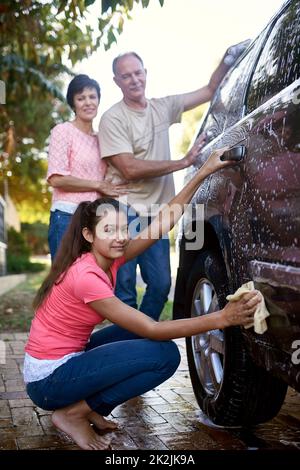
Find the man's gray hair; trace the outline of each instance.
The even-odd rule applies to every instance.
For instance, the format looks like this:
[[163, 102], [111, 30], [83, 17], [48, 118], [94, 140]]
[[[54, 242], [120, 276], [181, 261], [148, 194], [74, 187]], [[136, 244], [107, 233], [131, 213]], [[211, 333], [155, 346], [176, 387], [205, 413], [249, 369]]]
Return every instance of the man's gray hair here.
[[140, 62], [144, 69], [144, 64], [142, 59], [136, 52], [132, 51], [118, 55], [115, 59], [114, 58], [112, 65], [112, 69], [115, 76], [117, 72], [117, 65], [118, 61], [124, 57], [128, 56], [132, 56], [136, 58]]

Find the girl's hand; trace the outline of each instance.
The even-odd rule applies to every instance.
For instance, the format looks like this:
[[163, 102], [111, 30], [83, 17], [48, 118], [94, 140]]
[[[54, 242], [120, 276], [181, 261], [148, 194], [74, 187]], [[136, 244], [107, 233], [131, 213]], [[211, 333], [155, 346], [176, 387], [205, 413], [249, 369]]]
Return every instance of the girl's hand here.
[[252, 292], [246, 293], [237, 301], [228, 302], [224, 308], [221, 312], [222, 320], [224, 324], [223, 328], [230, 326], [238, 325], [247, 326], [253, 324], [253, 319], [257, 306], [261, 302], [262, 296], [257, 290], [253, 290]]
[[112, 184], [111, 182], [107, 181], [101, 181], [100, 183], [99, 181], [98, 192], [102, 195], [112, 197], [118, 197], [124, 195], [128, 193], [127, 188], [128, 190], [128, 185], [124, 183], [120, 184]]
[[208, 175], [213, 173], [222, 168], [236, 164], [236, 162], [228, 161], [222, 161], [220, 157], [228, 150], [229, 150], [229, 147], [225, 147], [218, 149], [214, 150], [208, 158], [206, 162], [202, 165], [201, 170], [205, 170], [205, 171]]

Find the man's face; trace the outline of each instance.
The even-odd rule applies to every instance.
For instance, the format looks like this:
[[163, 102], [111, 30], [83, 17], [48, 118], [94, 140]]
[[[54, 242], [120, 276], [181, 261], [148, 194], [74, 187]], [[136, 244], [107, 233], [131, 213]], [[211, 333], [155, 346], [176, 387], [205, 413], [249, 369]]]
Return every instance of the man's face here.
[[115, 83], [119, 86], [122, 91], [125, 101], [134, 101], [138, 102], [145, 97], [146, 77], [146, 71], [140, 61], [135, 57], [131, 55], [126, 56], [118, 60], [116, 70], [116, 74], [114, 78]]

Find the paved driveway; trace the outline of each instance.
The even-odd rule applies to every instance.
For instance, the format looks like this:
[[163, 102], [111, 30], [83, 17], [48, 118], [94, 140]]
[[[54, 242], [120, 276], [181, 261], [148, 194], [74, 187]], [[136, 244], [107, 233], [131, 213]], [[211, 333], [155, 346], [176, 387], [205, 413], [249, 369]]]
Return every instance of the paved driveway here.
[[[246, 431], [232, 431], [208, 427], [203, 424], [203, 418], [196, 403], [189, 378], [186, 360], [184, 339], [177, 340], [183, 358], [175, 375], [156, 389], [126, 403], [115, 409], [112, 416], [119, 424], [120, 429], [112, 434], [112, 450], [126, 450], [147, 449], [156, 450], [183, 450], [226, 449], [230, 450], [243, 449], [300, 449], [300, 394], [290, 390], [283, 408], [277, 417], [268, 423]], [[23, 333], [1, 334], [0, 339], [5, 342], [6, 356], [6, 364], [0, 356], [0, 450], [27, 449], [79, 449], [66, 436], [57, 432], [52, 426], [49, 412], [40, 409], [33, 404], [26, 394], [21, 373], [23, 358], [23, 350], [27, 335]]]

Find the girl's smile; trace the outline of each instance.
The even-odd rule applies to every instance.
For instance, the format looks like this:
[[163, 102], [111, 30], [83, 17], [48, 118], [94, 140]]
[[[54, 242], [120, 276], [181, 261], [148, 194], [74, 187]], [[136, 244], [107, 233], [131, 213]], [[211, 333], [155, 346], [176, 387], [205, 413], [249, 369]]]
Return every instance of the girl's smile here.
[[110, 264], [115, 259], [119, 258], [124, 255], [125, 250], [129, 240], [127, 217], [125, 213], [121, 211], [120, 212], [116, 211], [114, 207], [109, 208], [105, 208], [101, 214], [97, 214], [100, 218], [100, 219], [96, 226], [94, 234], [90, 233], [87, 229], [83, 229], [83, 235], [92, 245], [92, 251], [98, 262], [103, 268], [105, 263], [105, 265]]

